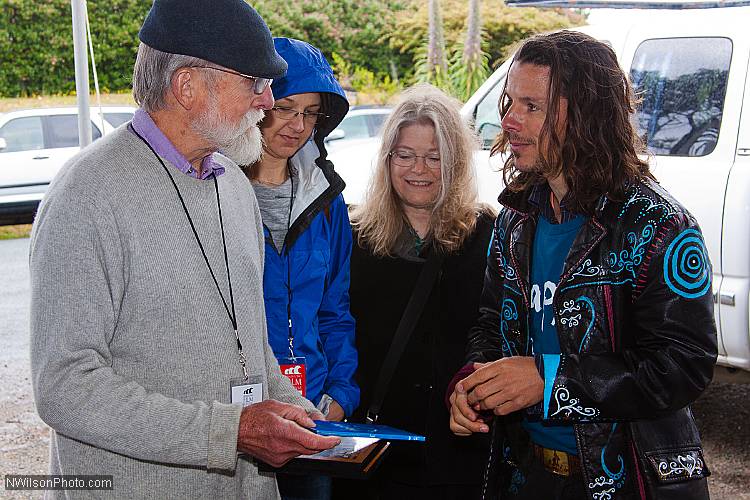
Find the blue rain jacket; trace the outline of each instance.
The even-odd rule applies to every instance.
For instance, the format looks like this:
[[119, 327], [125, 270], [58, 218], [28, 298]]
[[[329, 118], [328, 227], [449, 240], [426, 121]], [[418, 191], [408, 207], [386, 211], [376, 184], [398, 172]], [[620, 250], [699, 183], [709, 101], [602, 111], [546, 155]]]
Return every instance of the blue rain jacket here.
[[288, 293], [287, 286], [291, 286], [291, 313], [294, 355], [306, 357], [307, 385], [307, 398], [317, 405], [323, 394], [327, 394], [340, 404], [348, 417], [359, 404], [359, 389], [354, 380], [357, 363], [357, 353], [354, 345], [355, 325], [349, 309], [349, 271], [352, 240], [347, 208], [341, 195], [345, 184], [326, 157], [324, 139], [340, 122], [348, 111], [348, 102], [329, 65], [319, 50], [306, 43], [286, 38], [274, 38], [276, 49], [289, 65], [286, 77], [274, 81], [271, 87], [276, 99], [299, 93], [320, 92], [323, 111], [331, 117], [317, 126], [312, 138], [290, 160], [293, 169], [296, 194], [293, 201], [290, 227], [282, 248], [276, 249], [266, 227], [264, 289], [270, 346], [281, 363], [289, 356]]

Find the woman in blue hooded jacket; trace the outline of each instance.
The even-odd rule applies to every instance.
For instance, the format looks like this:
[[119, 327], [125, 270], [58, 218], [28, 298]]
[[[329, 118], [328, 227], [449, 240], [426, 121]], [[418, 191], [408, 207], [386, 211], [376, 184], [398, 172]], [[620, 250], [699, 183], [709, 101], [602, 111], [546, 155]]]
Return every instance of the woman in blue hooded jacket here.
[[[282, 370], [305, 396], [314, 403], [329, 420], [341, 420], [352, 413], [359, 403], [359, 389], [354, 380], [358, 357], [354, 345], [354, 322], [349, 309], [349, 270], [352, 240], [347, 208], [342, 197], [344, 183], [327, 158], [323, 140], [341, 122], [349, 108], [345, 95], [324, 55], [309, 43], [287, 38], [274, 38], [275, 49], [289, 63], [286, 76], [271, 83], [276, 105], [266, 115], [260, 126], [264, 144], [262, 159], [245, 168], [258, 200], [265, 233], [264, 291], [269, 341]], [[326, 498], [331, 484], [323, 478], [286, 478], [280, 474], [279, 485], [283, 498]]]

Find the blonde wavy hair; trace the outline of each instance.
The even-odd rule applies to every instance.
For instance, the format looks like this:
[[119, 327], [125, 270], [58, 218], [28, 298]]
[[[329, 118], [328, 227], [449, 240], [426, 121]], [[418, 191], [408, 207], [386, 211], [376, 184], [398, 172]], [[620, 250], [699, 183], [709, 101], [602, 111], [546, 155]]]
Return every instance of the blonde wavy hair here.
[[352, 224], [360, 246], [367, 247], [377, 256], [391, 256], [397, 240], [408, 224], [401, 201], [391, 182], [389, 154], [398, 140], [402, 128], [416, 124], [433, 125], [441, 160], [441, 186], [431, 214], [429, 229], [434, 247], [445, 253], [451, 253], [459, 249], [466, 238], [474, 231], [478, 213], [492, 210], [478, 203], [477, 185], [472, 164], [473, 153], [478, 149], [478, 137], [460, 117], [460, 102], [433, 86], [426, 84], [419, 84], [404, 91], [396, 107], [383, 126], [381, 146], [377, 158], [377, 163], [362, 204], [353, 208], [351, 214]]

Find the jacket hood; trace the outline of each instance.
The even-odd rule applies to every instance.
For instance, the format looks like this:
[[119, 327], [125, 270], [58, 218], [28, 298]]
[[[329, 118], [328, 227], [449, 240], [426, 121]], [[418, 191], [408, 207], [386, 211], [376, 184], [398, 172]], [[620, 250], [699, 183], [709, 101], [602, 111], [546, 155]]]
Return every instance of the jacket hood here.
[[321, 96], [322, 110], [330, 117], [316, 127], [313, 138], [321, 153], [321, 160], [325, 159], [327, 153], [323, 144], [326, 136], [338, 126], [348, 112], [349, 106], [345, 93], [336, 78], [330, 65], [320, 50], [305, 42], [291, 38], [275, 37], [274, 42], [275, 49], [288, 64], [288, 70], [284, 77], [274, 80], [271, 86], [275, 99], [280, 99], [296, 94], [318, 92]]

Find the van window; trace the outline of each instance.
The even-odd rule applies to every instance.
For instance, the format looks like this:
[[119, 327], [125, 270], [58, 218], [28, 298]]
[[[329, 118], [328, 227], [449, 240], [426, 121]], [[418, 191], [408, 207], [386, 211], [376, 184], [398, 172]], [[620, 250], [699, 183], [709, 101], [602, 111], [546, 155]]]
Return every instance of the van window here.
[[732, 51], [732, 43], [728, 38], [674, 38], [645, 40], [636, 51], [631, 69], [631, 79], [637, 95], [642, 99], [637, 116], [638, 134], [646, 137], [650, 152], [657, 155], [690, 156], [702, 156], [710, 154], [715, 148], [719, 135], [727, 84], [727, 80]]
[[4, 138], [6, 142], [6, 148], [2, 150], [2, 153], [44, 149], [44, 143], [42, 123], [40, 117], [24, 117], [11, 120], [0, 129], [0, 137]]
[[374, 136], [380, 135], [380, 131], [385, 121], [389, 114], [382, 113], [373, 114], [369, 115], [370, 125], [373, 137]]
[[[50, 115], [46, 117], [48, 129], [48, 148], [79, 147], [78, 122], [78, 115], [70, 115]], [[101, 133], [98, 127], [92, 121], [92, 131], [93, 141], [101, 137]]]
[[345, 139], [365, 138], [369, 137], [370, 134], [367, 122], [367, 117], [364, 115], [354, 116], [346, 117], [340, 124], [338, 128], [342, 129], [345, 133]]
[[498, 102], [504, 86], [505, 79], [503, 76], [490, 91], [479, 103], [476, 108], [475, 127], [482, 141], [482, 145], [483, 149], [490, 149], [497, 135], [501, 130], [498, 106]]

